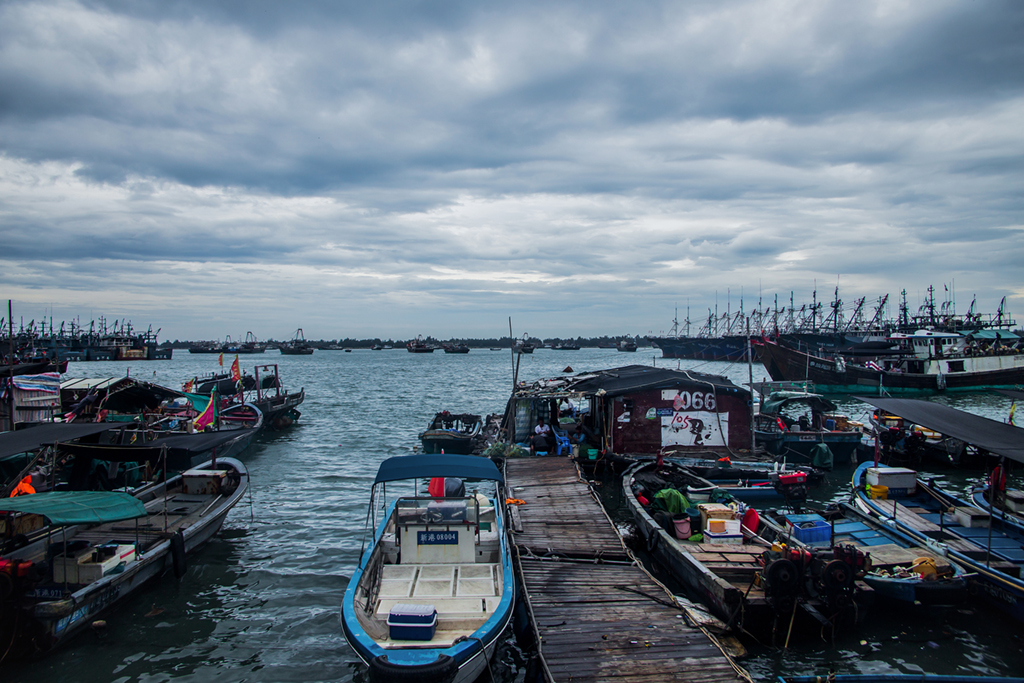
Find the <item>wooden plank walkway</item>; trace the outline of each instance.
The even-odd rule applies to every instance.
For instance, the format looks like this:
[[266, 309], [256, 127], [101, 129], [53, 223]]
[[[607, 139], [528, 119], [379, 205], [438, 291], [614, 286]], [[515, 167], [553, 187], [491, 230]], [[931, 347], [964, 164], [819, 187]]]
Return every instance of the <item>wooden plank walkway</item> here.
[[617, 534], [570, 459], [563, 458], [507, 459], [506, 482], [514, 497], [526, 502], [519, 507], [519, 528], [513, 535], [533, 627], [539, 639], [539, 651], [548, 681], [695, 681], [708, 683], [750, 681], [704, 630], [690, 624], [662, 587], [630, 560]]

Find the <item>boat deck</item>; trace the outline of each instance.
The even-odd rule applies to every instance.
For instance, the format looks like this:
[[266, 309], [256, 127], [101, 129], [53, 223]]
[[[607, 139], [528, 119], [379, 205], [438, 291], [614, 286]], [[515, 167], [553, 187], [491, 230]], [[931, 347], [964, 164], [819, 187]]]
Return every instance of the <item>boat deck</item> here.
[[532, 625], [539, 642], [539, 651], [549, 681], [750, 681], [709, 634], [689, 622], [664, 589], [633, 563], [617, 533], [570, 459], [549, 457], [506, 460], [506, 483], [515, 497], [525, 501], [515, 516], [513, 540], [518, 551], [524, 593], [530, 607]]

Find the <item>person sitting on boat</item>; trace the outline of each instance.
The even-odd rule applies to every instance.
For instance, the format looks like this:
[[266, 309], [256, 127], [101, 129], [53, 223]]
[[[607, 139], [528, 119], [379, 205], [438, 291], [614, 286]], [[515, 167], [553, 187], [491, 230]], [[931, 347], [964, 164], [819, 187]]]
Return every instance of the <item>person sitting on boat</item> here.
[[534, 431], [535, 436], [541, 436], [547, 446], [546, 450], [550, 451], [554, 449], [555, 443], [554, 435], [550, 426], [546, 424], [543, 416], [538, 416], [538, 423], [535, 428]]

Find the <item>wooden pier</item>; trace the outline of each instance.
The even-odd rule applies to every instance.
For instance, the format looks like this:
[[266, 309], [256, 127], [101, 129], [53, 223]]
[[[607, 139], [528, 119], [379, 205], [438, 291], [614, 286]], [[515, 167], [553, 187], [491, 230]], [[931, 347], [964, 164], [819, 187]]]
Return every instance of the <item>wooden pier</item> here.
[[518, 552], [518, 563], [545, 679], [553, 683], [564, 681], [660, 681], [737, 682], [750, 680], [705, 630], [691, 624], [663, 587], [633, 562], [615, 529], [570, 459], [550, 457], [506, 460], [506, 483], [513, 497], [523, 501], [513, 518], [513, 541]]

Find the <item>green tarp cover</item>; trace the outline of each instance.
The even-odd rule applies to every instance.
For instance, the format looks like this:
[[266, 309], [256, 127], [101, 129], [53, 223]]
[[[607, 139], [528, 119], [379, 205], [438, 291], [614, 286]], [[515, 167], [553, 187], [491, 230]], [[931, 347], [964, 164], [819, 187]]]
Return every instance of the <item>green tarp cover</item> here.
[[194, 409], [200, 413], [202, 413], [206, 408], [211, 399], [211, 395], [204, 395], [192, 393], [182, 392], [185, 397], [191, 402]]
[[51, 524], [60, 526], [69, 525], [102, 523], [126, 520], [147, 516], [147, 512], [141, 501], [126, 493], [95, 491], [55, 491], [14, 497], [0, 500], [0, 512], [16, 512], [41, 515], [47, 518]]
[[815, 410], [823, 412], [831, 412], [837, 410], [837, 405], [817, 394], [793, 391], [778, 391], [770, 394], [765, 400], [761, 408], [761, 413], [767, 414], [778, 415], [784, 406], [791, 404], [804, 404]]
[[660, 501], [661, 505], [666, 511], [674, 514], [683, 513], [690, 507], [690, 503], [680, 491], [670, 488], [660, 490], [655, 496], [656, 502]]
[[1014, 340], [1019, 338], [1019, 335], [1009, 330], [995, 330], [987, 329], [972, 332], [968, 334], [969, 338], [986, 340], [1001, 339]]

